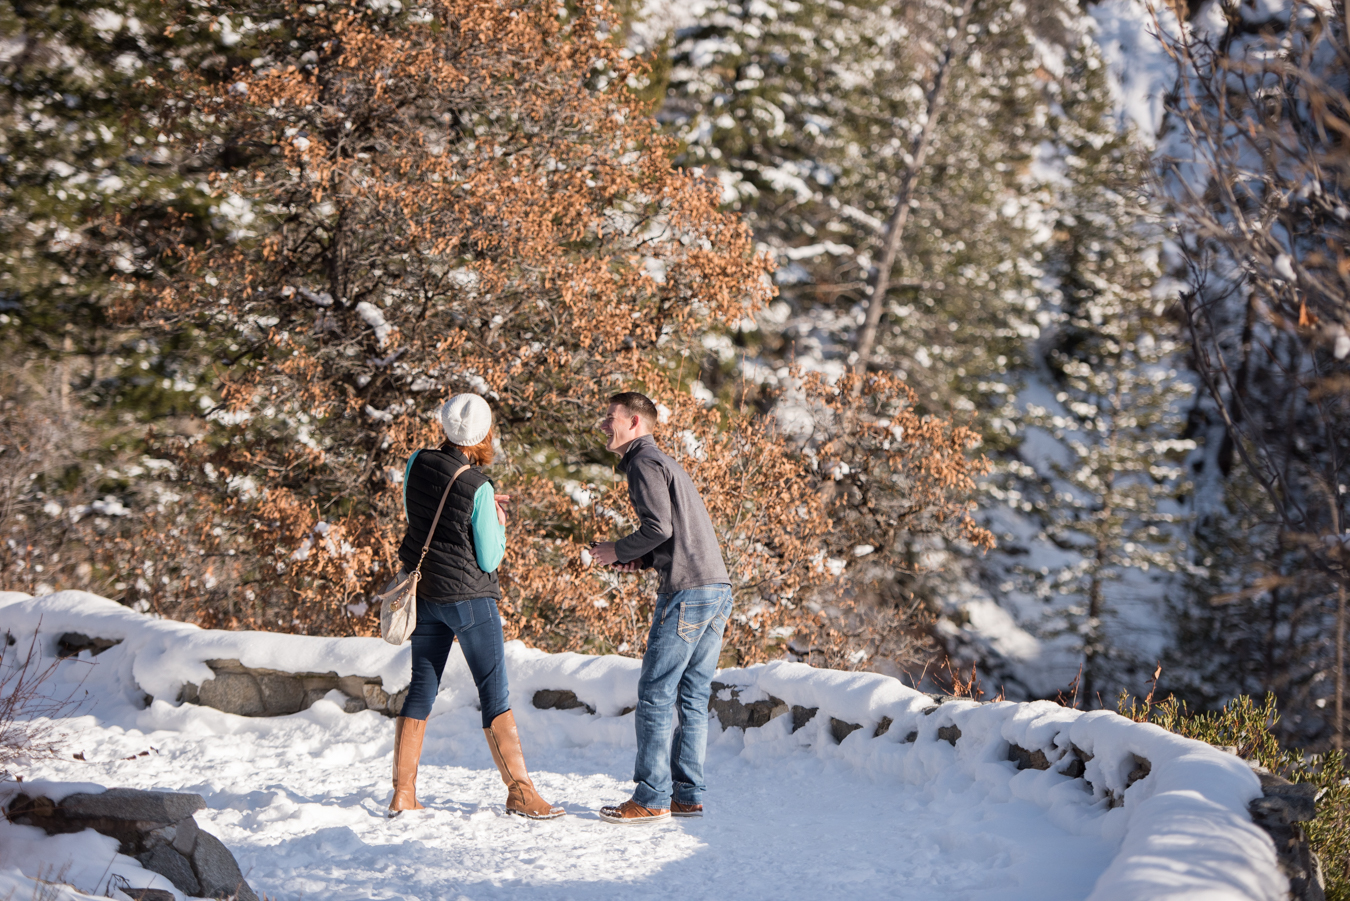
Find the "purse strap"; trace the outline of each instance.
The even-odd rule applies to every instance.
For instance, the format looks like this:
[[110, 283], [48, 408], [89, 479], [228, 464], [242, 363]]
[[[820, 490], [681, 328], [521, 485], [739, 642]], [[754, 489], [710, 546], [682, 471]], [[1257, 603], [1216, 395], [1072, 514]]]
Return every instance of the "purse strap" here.
[[442, 496], [426, 538], [417, 566], [413, 572], [420, 576], [420, 568], [430, 546], [445, 504], [450, 492], [458, 478], [464, 471], [470, 468], [470, 464], [464, 464], [453, 475]]

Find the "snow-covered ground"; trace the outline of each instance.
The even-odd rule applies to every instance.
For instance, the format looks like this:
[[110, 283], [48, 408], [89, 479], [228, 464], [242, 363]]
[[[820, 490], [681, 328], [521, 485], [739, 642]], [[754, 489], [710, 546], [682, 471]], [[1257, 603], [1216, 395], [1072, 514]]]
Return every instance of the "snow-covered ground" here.
[[[253, 889], [274, 899], [701, 898], [817, 898], [1016, 899], [1281, 898], [1287, 890], [1269, 840], [1243, 812], [1260, 787], [1241, 760], [1107, 713], [1084, 714], [1047, 704], [941, 704], [890, 679], [779, 663], [721, 674], [748, 701], [771, 695], [822, 711], [794, 734], [787, 715], [754, 730], [710, 728], [708, 817], [634, 828], [604, 824], [595, 809], [628, 796], [634, 743], [631, 714], [617, 715], [635, 691], [636, 660], [543, 654], [514, 643], [507, 647], [515, 708], [529, 764], [542, 794], [569, 812], [557, 822], [530, 822], [504, 815], [505, 792], [485, 747], [468, 672], [456, 653], [428, 727], [418, 790], [428, 809], [386, 820], [393, 723], [375, 712], [342, 713], [336, 694], [291, 717], [247, 718], [173, 702], [173, 682], [199, 677], [205, 659], [238, 657], [247, 665], [301, 671], [383, 674], [392, 690], [409, 653], [372, 639], [318, 639], [217, 632], [150, 619], [90, 594], [66, 592], [42, 598], [0, 594], [0, 627], [20, 638], [40, 621], [46, 651], [67, 630], [125, 640], [114, 649], [65, 662], [51, 685], [58, 692], [80, 686], [84, 706], [60, 724], [69, 733], [68, 754], [28, 767], [25, 778], [196, 792], [208, 803], [196, 820], [232, 848]], [[47, 837], [39, 829], [0, 822], [0, 895], [26, 900], [31, 876], [58, 876], [85, 892], [104, 896], [114, 872], [138, 886], [152, 883], [130, 858], [115, 858], [115, 841], [94, 835]], [[1090, 754], [1086, 782], [1051, 771], [1018, 770], [1007, 759], [1010, 741], [1064, 760], [1072, 745]], [[535, 710], [527, 699], [538, 688], [572, 689], [598, 712]], [[830, 736], [829, 717], [865, 724], [839, 744]], [[1136, 754], [1152, 761], [1151, 775], [1127, 787]], [[961, 733], [954, 746], [936, 733], [954, 725]], [[884, 716], [893, 720], [885, 734], [872, 735]], [[0, 804], [20, 787], [0, 786]], [[143, 688], [156, 697], [143, 709]], [[1108, 792], [1124, 799], [1112, 809]]]

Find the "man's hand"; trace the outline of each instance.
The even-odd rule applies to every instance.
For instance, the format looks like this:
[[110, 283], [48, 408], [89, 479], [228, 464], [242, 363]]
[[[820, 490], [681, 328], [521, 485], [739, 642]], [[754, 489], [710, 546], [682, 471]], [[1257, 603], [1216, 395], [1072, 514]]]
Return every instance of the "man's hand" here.
[[628, 573], [637, 572], [642, 569], [641, 561], [635, 560], [624, 564], [618, 561], [614, 542], [596, 542], [591, 545], [590, 552], [594, 561], [615, 571]]
[[507, 515], [505, 507], [511, 500], [511, 495], [495, 495], [496, 512], [499, 523], [504, 527], [507, 525]]

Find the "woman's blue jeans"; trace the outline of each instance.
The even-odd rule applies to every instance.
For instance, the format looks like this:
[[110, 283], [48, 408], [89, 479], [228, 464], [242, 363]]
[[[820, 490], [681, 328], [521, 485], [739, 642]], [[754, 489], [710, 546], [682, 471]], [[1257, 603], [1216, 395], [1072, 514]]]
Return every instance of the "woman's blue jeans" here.
[[479, 694], [483, 726], [487, 729], [496, 717], [510, 709], [508, 683], [504, 660], [503, 631], [497, 606], [493, 599], [487, 597], [451, 603], [418, 603], [417, 623], [411, 637], [412, 655], [412, 674], [408, 692], [400, 716], [421, 720], [427, 719], [438, 693], [440, 681], [451, 646], [457, 637]]
[[668, 808], [671, 797], [683, 804], [701, 804], [706, 785], [704, 777], [710, 686], [719, 658], [724, 630], [732, 608], [731, 586], [718, 584], [658, 595], [640, 677], [635, 718], [637, 741], [633, 799], [643, 807]]

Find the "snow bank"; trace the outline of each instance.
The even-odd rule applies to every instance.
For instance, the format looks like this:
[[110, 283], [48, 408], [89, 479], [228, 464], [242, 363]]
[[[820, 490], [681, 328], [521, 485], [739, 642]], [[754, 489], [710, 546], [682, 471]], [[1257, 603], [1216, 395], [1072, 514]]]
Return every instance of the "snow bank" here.
[[[719, 674], [718, 681], [738, 687], [743, 703], [770, 695], [793, 705], [820, 710], [800, 731], [817, 754], [839, 757], [862, 769], [883, 769], [910, 783], [926, 783], [956, 768], [983, 786], [993, 798], [1028, 800], [1043, 808], [1052, 822], [1074, 834], [1097, 835], [1120, 844], [1120, 852], [1097, 883], [1090, 900], [1285, 898], [1289, 890], [1268, 835], [1252, 823], [1247, 804], [1263, 794], [1259, 781], [1243, 760], [1149, 724], [1134, 723], [1108, 711], [1079, 712], [1047, 701], [985, 703], [957, 700], [941, 703], [884, 675], [817, 670], [803, 664], [779, 662]], [[1017, 770], [1009, 755], [1012, 746], [1044, 753], [1050, 768]], [[830, 717], [863, 727], [834, 745]], [[1079, 779], [1065, 773], [1077, 764], [1084, 771]], [[887, 718], [891, 721], [883, 736], [872, 737]], [[1137, 776], [1145, 760], [1148, 775]]]
[[391, 694], [407, 686], [410, 678], [410, 648], [396, 648], [376, 638], [327, 638], [252, 631], [234, 632], [202, 629], [194, 625], [144, 616], [115, 602], [87, 592], [71, 590], [35, 598], [18, 593], [0, 593], [0, 628], [21, 640], [39, 631], [45, 656], [55, 656], [58, 638], [71, 632], [122, 642], [100, 655], [99, 660], [117, 667], [124, 687], [171, 701], [177, 699], [184, 682], [199, 684], [215, 677], [206, 660], [237, 659], [245, 666], [291, 672], [336, 672], [338, 676], [378, 676]]
[[[1047, 703], [938, 701], [884, 675], [821, 670], [797, 663], [777, 662], [718, 673], [723, 702], [734, 694], [743, 705], [774, 697], [797, 711], [776, 716], [760, 728], [712, 730], [711, 744], [733, 742], [746, 765], [779, 768], [813, 757], [879, 782], [970, 786], [989, 803], [1030, 803], [1053, 825], [1068, 834], [1094, 837], [1118, 849], [1088, 897], [1093, 901], [1149, 901], [1153, 899], [1282, 899], [1289, 891], [1269, 836], [1252, 823], [1247, 804], [1263, 794], [1258, 779], [1242, 760], [1197, 742], [1104, 711], [1082, 712]], [[407, 685], [410, 652], [375, 639], [329, 639], [254, 632], [221, 632], [147, 617], [89, 593], [68, 591], [37, 598], [0, 593], [0, 627], [21, 639], [39, 628], [44, 653], [54, 653], [56, 640], [66, 631], [122, 641], [99, 656], [100, 686], [141, 702], [148, 691], [159, 726], [188, 712], [172, 704], [184, 682], [211, 679], [207, 659], [236, 658], [249, 667], [382, 678], [388, 692]], [[600, 743], [632, 745], [632, 723], [625, 714], [635, 703], [640, 662], [627, 658], [544, 653], [511, 641], [506, 650], [513, 699], [534, 744], [577, 748]], [[474, 706], [476, 697], [462, 656], [454, 650], [432, 718]], [[533, 711], [528, 701], [539, 690], [569, 690], [596, 711]], [[1049, 768], [1018, 770], [1014, 746]], [[332, 704], [298, 717], [343, 717]], [[834, 721], [857, 727], [838, 742]], [[245, 719], [191, 707], [223, 720]]]

